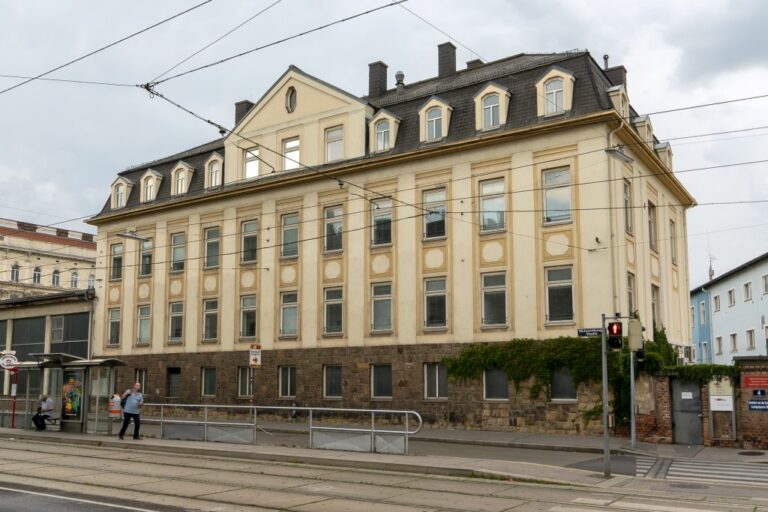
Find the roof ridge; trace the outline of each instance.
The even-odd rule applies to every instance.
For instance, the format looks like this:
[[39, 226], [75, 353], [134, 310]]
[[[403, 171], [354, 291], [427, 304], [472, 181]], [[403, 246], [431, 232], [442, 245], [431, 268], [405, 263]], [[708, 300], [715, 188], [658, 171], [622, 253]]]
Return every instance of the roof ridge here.
[[184, 154], [186, 158], [193, 155], [207, 151], [208, 150], [201, 150], [195, 153], [195, 150], [220, 142], [222, 147], [224, 142], [224, 137], [220, 137], [220, 138], [212, 140], [208, 142], [200, 144], [189, 149], [180, 151], [171, 155], [128, 167], [122, 171], [119, 172], [118, 175], [123, 175], [130, 172], [151, 167], [157, 165], [178, 159], [179, 160], [184, 159], [180, 156]]

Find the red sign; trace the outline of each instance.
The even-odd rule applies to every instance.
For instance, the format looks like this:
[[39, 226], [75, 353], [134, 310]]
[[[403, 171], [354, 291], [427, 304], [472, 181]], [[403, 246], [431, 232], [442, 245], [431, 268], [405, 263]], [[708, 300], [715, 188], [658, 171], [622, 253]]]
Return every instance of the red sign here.
[[742, 380], [744, 388], [768, 388], [768, 375], [760, 375], [756, 376], [743, 376]]

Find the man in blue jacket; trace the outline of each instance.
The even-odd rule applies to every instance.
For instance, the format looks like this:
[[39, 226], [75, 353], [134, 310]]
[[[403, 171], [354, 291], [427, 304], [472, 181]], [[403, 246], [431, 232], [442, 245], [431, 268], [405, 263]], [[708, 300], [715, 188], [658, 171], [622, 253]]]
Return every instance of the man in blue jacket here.
[[124, 439], [124, 435], [130, 423], [133, 418], [134, 425], [133, 440], [139, 440], [140, 422], [140, 409], [143, 404], [144, 398], [141, 392], [141, 385], [137, 382], [132, 388], [125, 391], [121, 397], [124, 402], [123, 411], [123, 422], [122, 427], [119, 433], [119, 439]]

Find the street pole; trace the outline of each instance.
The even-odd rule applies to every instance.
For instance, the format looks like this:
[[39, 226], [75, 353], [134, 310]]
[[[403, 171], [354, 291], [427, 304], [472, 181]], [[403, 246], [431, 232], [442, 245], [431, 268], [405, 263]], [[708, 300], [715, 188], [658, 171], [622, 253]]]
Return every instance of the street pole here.
[[631, 383], [630, 387], [631, 423], [631, 446], [633, 449], [637, 447], [636, 420], [635, 405], [635, 371], [634, 367], [635, 363], [635, 355], [634, 351], [630, 350], [630, 377]]
[[601, 327], [601, 345], [602, 367], [602, 390], [603, 424], [603, 445], [604, 467], [604, 476], [609, 479], [611, 475], [610, 446], [610, 441], [608, 427], [608, 376], [607, 353], [607, 341], [605, 324], [606, 316], [603, 312]]
[[17, 401], [18, 374], [18, 368], [14, 368], [12, 371], [12, 377], [13, 375], [11, 391], [12, 389], [12, 410], [11, 429], [15, 428], [16, 417]]

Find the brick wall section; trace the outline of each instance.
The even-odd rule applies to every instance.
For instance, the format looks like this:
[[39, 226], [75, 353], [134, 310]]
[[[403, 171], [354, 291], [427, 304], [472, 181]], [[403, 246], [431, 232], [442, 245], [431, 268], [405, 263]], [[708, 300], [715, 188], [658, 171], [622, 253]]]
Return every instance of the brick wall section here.
[[637, 427], [638, 439], [641, 441], [671, 443], [673, 438], [672, 415], [670, 384], [670, 379], [665, 376], [660, 376], [655, 378], [653, 382], [654, 400], [654, 410], [647, 414], [637, 415]]
[[756, 377], [768, 377], [768, 357], [764, 357], [736, 358], [736, 363], [740, 370], [742, 387], [737, 393], [735, 406], [737, 417], [737, 428], [739, 441], [745, 449], [768, 449], [768, 411], [749, 411], [748, 402], [753, 399], [752, 388], [744, 388], [745, 377], [751, 376]]
[[[599, 385], [580, 385], [578, 391], [579, 400], [565, 403], [550, 402], [543, 391], [537, 399], [530, 396], [531, 382], [521, 384], [518, 390], [509, 383], [509, 401], [484, 401], [482, 380], [463, 382], [448, 381], [448, 400], [424, 400], [424, 362], [437, 362], [447, 356], [458, 355], [462, 344], [441, 344], [307, 349], [264, 351], [263, 367], [255, 371], [255, 403], [259, 405], [288, 405], [363, 408], [412, 409], [421, 413], [426, 426], [457, 426], [505, 431], [597, 434], [601, 432], [600, 420], [586, 421], [583, 414], [601, 402]], [[247, 351], [229, 352], [128, 356], [124, 357], [127, 367], [118, 369], [118, 389], [127, 389], [134, 380], [135, 368], [147, 369], [147, 402], [230, 404], [248, 405], [251, 398], [238, 398], [238, 368], [247, 365]], [[386, 400], [370, 399], [370, 365], [374, 363], [392, 363], [393, 397]], [[323, 398], [323, 365], [342, 365], [343, 399], [332, 400]], [[278, 366], [296, 366], [296, 399], [278, 398]], [[201, 367], [215, 367], [217, 371], [217, 397], [201, 397]], [[181, 397], [166, 399], [166, 372], [169, 367], [181, 368]]]
[[[732, 413], [725, 411], [710, 411], [709, 387], [707, 383], [701, 386], [702, 408], [702, 417], [704, 445], [709, 446], [738, 447], [739, 445], [734, 437], [732, 417]], [[710, 416], [712, 417], [710, 428]]]

